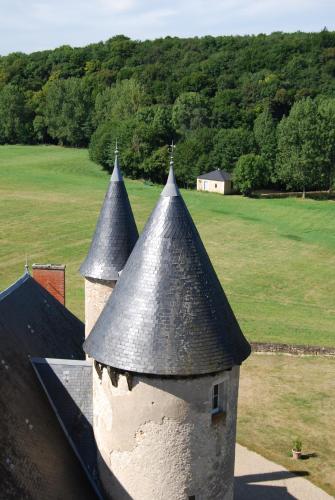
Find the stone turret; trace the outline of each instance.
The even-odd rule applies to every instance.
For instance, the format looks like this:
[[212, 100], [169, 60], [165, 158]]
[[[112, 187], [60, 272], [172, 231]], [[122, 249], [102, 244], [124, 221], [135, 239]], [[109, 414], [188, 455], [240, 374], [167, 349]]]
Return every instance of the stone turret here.
[[98, 450], [98, 465], [100, 477], [107, 498], [143, 500], [233, 500], [233, 484], [239, 366], [250, 353], [250, 347], [243, 335], [176, 184], [172, 159], [167, 183], [121, 275], [117, 287], [83, 346], [86, 353], [94, 359], [93, 382], [94, 432]]
[[79, 271], [85, 279], [85, 337], [89, 334], [106, 303], [132, 250], [138, 238], [138, 233], [119, 165], [118, 154], [117, 147], [115, 153], [115, 162], [109, 185], [102, 207], [96, 228], [88, 254]]

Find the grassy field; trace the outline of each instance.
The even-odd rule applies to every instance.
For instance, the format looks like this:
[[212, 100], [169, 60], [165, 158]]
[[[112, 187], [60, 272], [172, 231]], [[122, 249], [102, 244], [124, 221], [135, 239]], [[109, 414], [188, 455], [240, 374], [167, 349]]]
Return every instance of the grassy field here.
[[[329, 492], [331, 495], [335, 495], [335, 458], [334, 437], [335, 411], [335, 358], [317, 357], [299, 357], [283, 355], [253, 354], [241, 368], [241, 376], [239, 402], [238, 435], [238, 442], [291, 470], [306, 473], [305, 477]], [[303, 460], [294, 461], [288, 456], [294, 440], [298, 436], [303, 442]]]
[[[244, 332], [250, 340], [334, 345], [335, 281], [335, 203], [330, 201], [299, 200], [295, 199], [271, 200], [248, 199], [237, 196], [224, 197], [212, 194], [183, 191], [184, 197]], [[108, 175], [89, 161], [87, 151], [49, 146], [0, 146], [0, 290], [15, 281], [23, 271], [26, 254], [30, 263], [67, 263], [67, 305], [74, 313], [83, 318], [83, 282], [77, 271], [87, 251], [108, 182]], [[161, 187], [147, 185], [139, 181], [127, 181], [127, 187], [137, 223], [141, 230], [160, 193]]]
[[[335, 202], [291, 199], [273, 200], [259, 200], [183, 191], [184, 197], [244, 332], [250, 340], [334, 345], [335, 279]], [[38, 147], [7, 146], [0, 149], [0, 290], [14, 281], [23, 273], [26, 253], [30, 263], [67, 263], [67, 305], [83, 319], [83, 281], [77, 271], [87, 251], [109, 177], [88, 159], [87, 151], [44, 146]], [[335, 494], [333, 431], [335, 416], [334, 393], [334, 360], [325, 358], [254, 355], [242, 366], [239, 411], [238, 438], [241, 443], [290, 468], [307, 470], [310, 479]], [[140, 231], [160, 194], [160, 186], [150, 186], [138, 181], [127, 181], [127, 188]], [[297, 463], [291, 461], [287, 455], [292, 441], [297, 435], [302, 438], [305, 452], [318, 455]]]

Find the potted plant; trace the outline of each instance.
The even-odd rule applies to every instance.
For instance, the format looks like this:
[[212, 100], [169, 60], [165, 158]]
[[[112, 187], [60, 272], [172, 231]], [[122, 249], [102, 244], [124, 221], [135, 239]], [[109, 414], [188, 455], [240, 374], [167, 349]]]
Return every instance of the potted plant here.
[[302, 454], [302, 443], [300, 439], [296, 438], [293, 442], [292, 451], [292, 458], [298, 460], [296, 459], [300, 459]]

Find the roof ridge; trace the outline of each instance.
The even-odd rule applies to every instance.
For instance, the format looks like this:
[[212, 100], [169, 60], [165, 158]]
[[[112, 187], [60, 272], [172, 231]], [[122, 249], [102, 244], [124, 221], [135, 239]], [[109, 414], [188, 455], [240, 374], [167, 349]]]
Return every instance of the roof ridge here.
[[10, 285], [5, 289], [2, 291], [0, 291], [0, 301], [1, 301], [11, 294], [12, 292], [16, 290], [19, 286], [30, 278], [32, 278], [29, 272], [27, 270], [18, 280]]

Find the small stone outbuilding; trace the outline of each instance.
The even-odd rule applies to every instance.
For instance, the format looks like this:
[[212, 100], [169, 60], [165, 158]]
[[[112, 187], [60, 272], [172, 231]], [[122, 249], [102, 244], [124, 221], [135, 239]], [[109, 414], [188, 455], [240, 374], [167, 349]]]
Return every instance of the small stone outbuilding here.
[[197, 177], [197, 191], [203, 191], [214, 192], [226, 195], [232, 193], [233, 189], [232, 175], [225, 171], [218, 169], [209, 172], [201, 175]]

